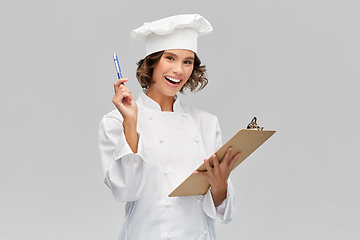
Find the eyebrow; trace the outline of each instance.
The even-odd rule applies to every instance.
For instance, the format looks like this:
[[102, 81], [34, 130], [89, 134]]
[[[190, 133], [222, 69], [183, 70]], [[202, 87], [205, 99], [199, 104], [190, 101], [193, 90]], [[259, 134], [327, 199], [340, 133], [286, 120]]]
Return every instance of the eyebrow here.
[[[176, 57], [179, 57], [177, 55], [171, 52], [167, 51], [165, 52], [164, 53], [164, 54], [169, 55]], [[188, 57], [184, 58], [187, 59], [194, 60], [194, 57]]]

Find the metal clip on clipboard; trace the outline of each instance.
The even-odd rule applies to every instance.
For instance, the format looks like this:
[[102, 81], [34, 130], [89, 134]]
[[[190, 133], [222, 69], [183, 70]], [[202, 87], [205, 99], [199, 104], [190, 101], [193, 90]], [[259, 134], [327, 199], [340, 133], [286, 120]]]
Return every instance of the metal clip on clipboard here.
[[264, 128], [265, 127], [261, 127], [257, 125], [257, 117], [254, 117], [251, 121], [247, 126], [247, 129], [257, 129], [262, 131]]

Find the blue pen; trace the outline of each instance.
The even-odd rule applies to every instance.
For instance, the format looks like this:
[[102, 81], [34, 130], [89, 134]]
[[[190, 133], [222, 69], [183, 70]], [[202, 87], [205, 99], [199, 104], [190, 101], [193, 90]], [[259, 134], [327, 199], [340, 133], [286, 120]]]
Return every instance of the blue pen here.
[[122, 78], [122, 76], [120, 66], [119, 64], [117, 55], [114, 53], [113, 56], [116, 69], [118, 77], [118, 79]]

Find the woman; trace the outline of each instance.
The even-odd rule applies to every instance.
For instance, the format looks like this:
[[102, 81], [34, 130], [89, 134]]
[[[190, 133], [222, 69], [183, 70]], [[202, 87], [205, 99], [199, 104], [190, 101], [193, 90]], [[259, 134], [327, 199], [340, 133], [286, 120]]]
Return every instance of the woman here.
[[[174, 16], [146, 24], [130, 33], [135, 43], [144, 42], [146, 46], [146, 57], [138, 62], [137, 77], [144, 90], [135, 102], [126, 84], [128, 79], [120, 79], [114, 83], [115, 94], [112, 100], [117, 109], [104, 116], [100, 124], [100, 149], [105, 180], [117, 201], [126, 202], [125, 220], [120, 235], [120, 239], [215, 239], [214, 221], [217, 217], [225, 223], [231, 221], [234, 202], [234, 192], [228, 177], [239, 153], [229, 160], [230, 148], [224, 156], [224, 160], [220, 164], [214, 153], [221, 145], [221, 135], [217, 118], [207, 112], [182, 104], [176, 94], [188, 88], [192, 91], [202, 89], [207, 83], [204, 67], [197, 56], [197, 37], [213, 31], [210, 23], [200, 15], [190, 14]], [[204, 161], [208, 172], [194, 172], [207, 178], [212, 187], [202, 196], [177, 197], [171, 198], [167, 196], [173, 190], [200, 165]], [[214, 166], [210, 167], [207, 157], [213, 157]]]

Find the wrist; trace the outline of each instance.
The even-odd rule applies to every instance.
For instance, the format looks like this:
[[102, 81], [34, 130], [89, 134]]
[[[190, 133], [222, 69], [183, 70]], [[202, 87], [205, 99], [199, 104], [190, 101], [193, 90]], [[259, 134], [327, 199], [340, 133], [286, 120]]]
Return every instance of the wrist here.
[[213, 195], [220, 196], [226, 196], [227, 194], [227, 188], [218, 189], [211, 187], [211, 192]]
[[124, 128], [135, 128], [136, 130], [137, 122], [137, 116], [132, 116], [134, 117], [130, 117], [124, 118], [123, 123]]
[[211, 187], [211, 190], [215, 193], [220, 193], [218, 194], [225, 193], [226, 193], [228, 185], [227, 181], [223, 181], [225, 182], [218, 182], [217, 184], [213, 184]]
[[226, 196], [227, 192], [227, 185], [228, 187], [227, 181], [225, 184], [220, 186], [218, 184], [217, 186], [215, 185], [211, 186], [211, 192], [213, 195], [220, 196]]
[[123, 125], [125, 137], [133, 153], [137, 153], [138, 140], [137, 129], [137, 122], [133, 120], [134, 121], [125, 121], [124, 119]]
[[226, 199], [227, 195], [227, 189], [223, 190], [219, 190], [219, 191], [215, 189], [211, 188], [211, 193], [215, 207], [217, 207]]

